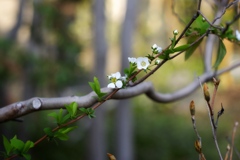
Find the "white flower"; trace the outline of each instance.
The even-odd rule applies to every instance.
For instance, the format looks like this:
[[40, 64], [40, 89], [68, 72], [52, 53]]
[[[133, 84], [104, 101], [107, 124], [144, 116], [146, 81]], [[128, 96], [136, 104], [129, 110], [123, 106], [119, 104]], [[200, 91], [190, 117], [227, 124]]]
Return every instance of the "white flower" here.
[[110, 88], [122, 88], [123, 84], [121, 80], [121, 76], [120, 72], [115, 72], [117, 73], [112, 74], [109, 76], [108, 77], [111, 82], [112, 83], [109, 83], [107, 87]]
[[136, 63], [136, 61], [137, 59], [133, 57], [128, 57], [128, 61], [131, 63]]
[[178, 30], [174, 30], [173, 33], [174, 35], [178, 35], [179, 31], [178, 33]]
[[157, 47], [157, 49], [155, 49], [159, 52], [158, 53], [162, 52], [162, 48], [161, 47]]
[[137, 60], [137, 67], [139, 70], [142, 69], [147, 69], [147, 68], [150, 64], [148, 58], [146, 57], [138, 57]]
[[240, 40], [240, 33], [237, 29], [236, 31], [236, 37], [239, 42]]
[[152, 49], [155, 49], [153, 50], [157, 49], [158, 46], [155, 44], [152, 46]]

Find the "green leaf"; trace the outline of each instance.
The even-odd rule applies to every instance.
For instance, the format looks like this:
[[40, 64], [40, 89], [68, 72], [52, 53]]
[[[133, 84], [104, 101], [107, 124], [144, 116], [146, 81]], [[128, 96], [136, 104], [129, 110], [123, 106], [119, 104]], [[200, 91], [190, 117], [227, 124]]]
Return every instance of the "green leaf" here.
[[12, 147], [10, 143], [7, 138], [3, 135], [3, 141], [4, 147], [6, 151], [7, 155], [9, 155], [12, 149]]
[[68, 105], [65, 106], [69, 114], [72, 115], [73, 113], [72, 106], [70, 105], [72, 104]]
[[102, 98], [108, 93], [105, 93], [101, 92], [100, 84], [97, 78], [95, 76], [94, 78], [94, 82], [89, 82], [89, 84], [93, 91], [97, 94], [99, 102], [100, 100], [101, 102]]
[[[203, 39], [200, 40], [188, 49], [186, 51], [185, 56], [185, 60], [189, 59], [197, 48], [201, 43]], [[190, 44], [197, 40], [197, 38], [199, 37], [195, 36], [190, 38], [189, 39], [187, 43]]]
[[95, 118], [97, 116], [94, 115], [95, 111], [94, 109], [90, 108], [80, 108], [79, 110], [84, 113], [91, 119], [91, 118]]
[[62, 124], [67, 122], [70, 118], [71, 117], [71, 118], [75, 118], [75, 116], [71, 116], [70, 113], [69, 113], [64, 116], [63, 117], [61, 123]]
[[26, 153], [25, 153], [20, 154], [27, 160], [31, 160], [31, 155]]
[[199, 17], [198, 15], [198, 17], [194, 22], [192, 26], [192, 28], [193, 26], [195, 31], [196, 31], [201, 35], [203, 35], [205, 32], [206, 34], [206, 32], [210, 26], [208, 22], [206, 21], [201, 20], [204, 18], [200, 15]]
[[213, 67], [216, 68], [219, 66], [226, 54], [226, 49], [224, 44], [220, 38], [219, 43], [218, 51], [216, 61]]
[[52, 112], [47, 115], [49, 116], [55, 118], [56, 121], [58, 116], [56, 112]]
[[[100, 84], [98, 80], [98, 78], [94, 77], [94, 81], [96, 90], [98, 91], [100, 91]], [[99, 93], [100, 93], [101, 92], [99, 92]]]
[[24, 153], [28, 152], [28, 150], [33, 147], [34, 147], [34, 143], [33, 142], [28, 140], [25, 144], [23, 149], [22, 152]]
[[52, 136], [53, 138], [54, 133], [53, 133], [51, 128], [47, 127], [43, 129], [45, 133], [46, 135], [47, 133], [47, 136], [51, 138]]
[[24, 142], [16, 138], [18, 137], [14, 136], [10, 141], [11, 145], [12, 146], [18, 150], [18, 151], [22, 151], [24, 147]]
[[95, 83], [93, 82], [89, 82], [89, 84], [92, 89], [92, 90], [96, 92], [96, 90]]
[[96, 91], [94, 92], [98, 95], [101, 91], [100, 90], [100, 84], [97, 78], [95, 76], [94, 78], [94, 82], [89, 82], [89, 84], [93, 91]]
[[69, 137], [65, 134], [58, 131], [55, 133], [54, 132], [54, 136], [55, 138], [59, 138], [59, 139], [64, 141], [68, 140]]
[[169, 59], [169, 55], [170, 51], [169, 49], [165, 51], [164, 50], [163, 54], [159, 55], [160, 60], [161, 59], [165, 59], [163, 60]]
[[186, 45], [182, 45], [177, 47], [171, 50], [173, 50], [173, 52], [175, 52], [183, 51], [189, 48], [190, 44], [184, 44]]
[[62, 124], [63, 110], [61, 107], [60, 109], [57, 116], [57, 122], [59, 125]]
[[77, 128], [77, 126], [74, 126], [70, 127], [66, 127], [59, 129], [59, 133], [60, 132], [64, 134], [66, 134], [73, 130]]
[[76, 102], [73, 102], [71, 106], [72, 106], [72, 116], [76, 116], [77, 112], [77, 110], [78, 106]]

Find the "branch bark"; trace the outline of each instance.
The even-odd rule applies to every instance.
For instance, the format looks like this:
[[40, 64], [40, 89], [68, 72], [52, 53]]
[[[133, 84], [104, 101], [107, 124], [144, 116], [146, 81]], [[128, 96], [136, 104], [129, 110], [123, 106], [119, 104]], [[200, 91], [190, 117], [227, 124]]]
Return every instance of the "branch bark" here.
[[[10, 120], [23, 116], [30, 113], [42, 110], [58, 109], [63, 108], [67, 104], [74, 102], [78, 103], [78, 107], [90, 107], [96, 103], [97, 103], [97, 98], [95, 92], [91, 92], [84, 96], [78, 97], [80, 96], [73, 96], [53, 98], [45, 98], [35, 97], [24, 101], [20, 101], [1, 108], [0, 109], [0, 122], [4, 122]], [[216, 72], [212, 71], [210, 72], [206, 72], [199, 77], [199, 80], [197, 79], [185, 87], [173, 93], [168, 94], [156, 92], [151, 82], [143, 82], [135, 86], [124, 89], [119, 90], [111, 99], [125, 99], [137, 96], [145, 93], [147, 97], [154, 101], [161, 103], [166, 103], [178, 100], [182, 98], [187, 96], [196, 90], [199, 86], [199, 82], [203, 83], [208, 81], [212, 79], [212, 77], [220, 75], [231, 70], [240, 66], [240, 61], [231, 66]], [[109, 88], [102, 88], [102, 92], [111, 93], [113, 90]]]

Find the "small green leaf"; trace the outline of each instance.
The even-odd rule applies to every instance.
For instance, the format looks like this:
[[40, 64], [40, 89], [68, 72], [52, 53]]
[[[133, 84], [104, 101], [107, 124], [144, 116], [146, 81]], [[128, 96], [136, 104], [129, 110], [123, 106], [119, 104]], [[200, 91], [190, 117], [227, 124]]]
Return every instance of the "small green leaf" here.
[[66, 134], [73, 130], [77, 128], [77, 126], [73, 126], [71, 127], [67, 127], [59, 129], [59, 133], [60, 132], [64, 134]]
[[[100, 91], [100, 84], [98, 80], [98, 78], [94, 77], [94, 81], [96, 90], [98, 91]], [[101, 92], [99, 92], [99, 93], [100, 93]]]
[[57, 120], [57, 113], [56, 112], [52, 112], [47, 115], [56, 119], [54, 120]]
[[57, 116], [57, 122], [59, 125], [62, 124], [63, 110], [61, 107], [60, 109]]
[[20, 154], [27, 160], [31, 160], [31, 155], [26, 153], [25, 153]]
[[53, 133], [51, 128], [47, 127], [43, 129], [45, 133], [46, 135], [47, 133], [47, 136], [51, 138], [52, 136], [53, 138], [54, 133]]
[[28, 140], [25, 144], [23, 149], [22, 152], [24, 153], [28, 152], [28, 150], [33, 147], [34, 147], [34, 143], [33, 142]]
[[163, 60], [169, 59], [169, 55], [170, 51], [167, 50], [162, 53], [164, 54], [159, 55], [160, 60], [161, 59], [165, 59]]
[[66, 116], [63, 116], [61, 123], [61, 124], [65, 123], [71, 118], [75, 118], [75, 116], [71, 116], [69, 112], [68, 114], [64, 115]]
[[220, 38], [219, 43], [218, 51], [216, 61], [213, 67], [216, 68], [219, 66], [226, 54], [226, 49], [224, 44]]
[[93, 91], [97, 94], [99, 102], [100, 100], [101, 102], [102, 98], [108, 93], [105, 93], [101, 92], [100, 84], [97, 78], [95, 76], [94, 78], [94, 82], [89, 82], [89, 84]]
[[17, 150], [22, 151], [24, 147], [24, 142], [16, 138], [18, 137], [14, 136], [10, 141], [11, 145], [12, 146], [17, 149]]
[[189, 48], [190, 44], [184, 44], [186, 45], [182, 45], [177, 47], [171, 50], [173, 50], [173, 52], [175, 52], [183, 51]]
[[6, 151], [7, 155], [9, 155], [12, 149], [12, 147], [10, 143], [7, 138], [3, 135], [3, 141], [4, 147]]
[[72, 115], [73, 113], [72, 105], [71, 104], [69, 105], [65, 105], [66, 108], [69, 114]]
[[96, 90], [95, 83], [93, 82], [89, 82], [89, 84], [92, 89], [92, 90], [96, 92]]
[[55, 138], [59, 138], [59, 139], [64, 141], [68, 140], [69, 137], [64, 133], [63, 133], [59, 131], [58, 130], [55, 134], [54, 132], [54, 136]]
[[73, 113], [72, 111], [72, 116], [76, 116], [77, 112], [77, 110], [78, 106], [76, 102], [73, 102], [72, 105], [72, 109]]
[[196, 28], [193, 29], [196, 31], [201, 35], [204, 35], [202, 34], [206, 33], [207, 30], [210, 26], [208, 22], [204, 21], [202, 21], [202, 17], [203, 18], [201, 15], [199, 16], [198, 17], [194, 22], [192, 26]]
[[[185, 60], [189, 59], [194, 52], [201, 43], [203, 39], [200, 40], [188, 49], [186, 51], [185, 56]], [[197, 40], [198, 37], [194, 36], [194, 38], [190, 37], [192, 38], [189, 38], [188, 43], [190, 44]]]
[[86, 108], [79, 108], [80, 111], [84, 113], [86, 113]]
[[91, 119], [91, 118], [95, 118], [97, 116], [94, 115], [95, 111], [94, 109], [90, 108], [80, 108], [79, 110], [84, 113]]

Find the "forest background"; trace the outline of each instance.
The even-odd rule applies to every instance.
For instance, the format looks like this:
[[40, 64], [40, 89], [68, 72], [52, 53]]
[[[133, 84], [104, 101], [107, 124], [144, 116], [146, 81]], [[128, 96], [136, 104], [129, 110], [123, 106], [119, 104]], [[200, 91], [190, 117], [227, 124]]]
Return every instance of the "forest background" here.
[[[94, 76], [98, 77], [102, 87], [108, 84], [107, 75], [122, 70], [127, 63], [127, 57], [136, 57], [145, 55], [151, 51], [151, 46], [155, 43], [162, 47], [166, 47], [169, 43], [173, 30], [183, 31], [184, 26], [192, 17], [196, 10], [196, 0], [180, 0], [176, 1], [160, 0], [123, 0], [119, 1], [109, 0], [98, 0], [94, 1], [80, 0], [0, 0], [0, 106], [5, 106], [11, 103], [35, 97], [56, 97], [74, 95], [82, 96], [92, 91], [88, 83]], [[198, 129], [202, 137], [204, 154], [209, 159], [216, 159], [217, 153], [212, 137], [210, 124], [202, 92], [199, 89], [190, 95], [177, 101], [165, 104], [154, 102], [142, 95], [130, 100], [115, 101], [111, 100], [96, 110], [96, 118], [90, 120], [86, 118], [77, 122], [78, 128], [71, 133], [68, 141], [49, 142], [45, 141], [31, 150], [32, 159], [95, 159], [100, 160], [107, 159], [107, 152], [112, 153], [119, 159], [196, 159], [198, 156], [194, 148], [195, 135], [193, 130], [189, 112], [189, 101], [194, 100], [197, 106], [196, 111], [196, 117], [198, 121]], [[203, 62], [203, 51], [205, 46], [201, 45], [196, 52], [189, 60], [185, 61], [183, 55], [170, 61], [147, 80], [154, 84], [156, 90], [166, 93], [171, 93], [189, 84], [204, 71]], [[240, 72], [239, 68], [220, 76], [221, 81], [215, 107], [220, 109], [221, 103], [225, 106], [225, 111], [219, 122], [218, 134], [220, 149], [224, 151], [228, 143], [226, 137], [230, 135], [235, 121], [239, 121], [239, 112]], [[50, 111], [40, 111], [21, 117], [22, 122], [11, 121], [0, 124], [0, 133], [11, 139], [14, 135], [23, 140], [36, 140], [44, 134], [43, 128], [52, 125], [51, 120], [47, 115]], [[240, 57], [239, 52], [239, 47], [227, 41], [223, 41], [227, 48], [227, 54], [219, 68], [227, 66]], [[214, 19], [214, 2], [205, 0], [202, 4], [202, 11], [210, 19]], [[224, 16], [223, 21], [231, 20], [236, 11], [236, 7], [231, 7]], [[240, 133], [236, 134], [236, 147], [240, 149]], [[239, 23], [237, 22], [232, 26], [236, 29], [240, 29]], [[0, 143], [0, 150], [4, 149]], [[213, 85], [208, 85], [212, 89]]]

